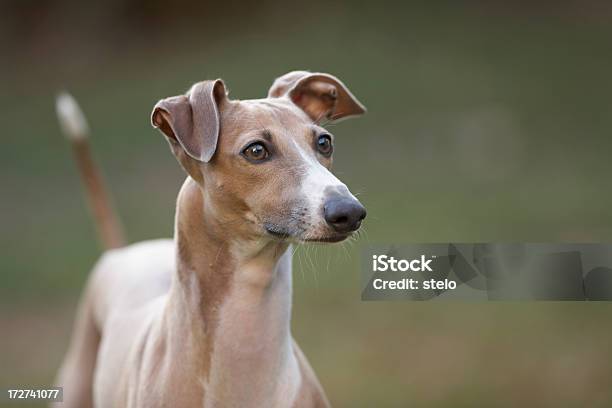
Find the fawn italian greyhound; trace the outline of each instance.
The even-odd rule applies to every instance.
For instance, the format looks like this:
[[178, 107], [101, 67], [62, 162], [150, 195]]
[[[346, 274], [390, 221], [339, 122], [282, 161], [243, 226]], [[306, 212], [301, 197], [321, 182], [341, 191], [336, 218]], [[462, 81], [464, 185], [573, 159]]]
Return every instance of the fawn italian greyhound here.
[[365, 113], [365, 109], [340, 80], [328, 74], [294, 71], [276, 79], [264, 100], [230, 100], [221, 79], [196, 83], [186, 94], [160, 100], [153, 109], [151, 123], [165, 136], [175, 157], [188, 175], [178, 195], [174, 239], [143, 242], [123, 247], [123, 239], [87, 147], [85, 121], [75, 101], [67, 95], [58, 98], [58, 114], [63, 128], [72, 141], [107, 251], [98, 262], [89, 278], [77, 315], [72, 339], [56, 383], [63, 387], [64, 407], [328, 407], [328, 400], [309, 363], [290, 333], [292, 286], [292, 243], [342, 241], [358, 230], [366, 214], [364, 207], [331, 172], [333, 137], [322, 124]]

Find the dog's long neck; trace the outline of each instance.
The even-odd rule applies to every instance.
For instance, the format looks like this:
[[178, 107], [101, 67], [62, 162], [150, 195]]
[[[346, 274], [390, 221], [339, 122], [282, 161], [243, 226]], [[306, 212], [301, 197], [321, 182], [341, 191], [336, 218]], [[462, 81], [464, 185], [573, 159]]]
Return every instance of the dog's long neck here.
[[279, 397], [286, 398], [295, 392], [299, 378], [295, 379], [297, 368], [290, 332], [291, 298], [291, 252], [286, 244], [272, 241], [255, 243], [231, 235], [232, 228], [207, 214], [202, 191], [194, 181], [188, 179], [183, 186], [178, 200], [176, 226], [177, 273], [170, 293], [169, 306], [172, 312], [167, 314], [167, 324], [171, 338], [167, 345], [179, 345], [175, 351], [183, 356], [182, 371], [190, 371], [200, 382], [205, 406], [214, 406], [216, 401], [223, 401], [228, 406], [273, 406]]

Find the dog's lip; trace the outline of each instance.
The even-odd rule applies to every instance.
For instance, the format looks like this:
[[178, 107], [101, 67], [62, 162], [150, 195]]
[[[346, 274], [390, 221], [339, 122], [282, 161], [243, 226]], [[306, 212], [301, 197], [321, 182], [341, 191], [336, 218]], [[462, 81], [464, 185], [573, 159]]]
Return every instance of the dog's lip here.
[[267, 233], [277, 238], [284, 239], [290, 238], [292, 236], [288, 233], [284, 232], [280, 232], [272, 230], [268, 228], [265, 228]]
[[[345, 234], [338, 234], [327, 236], [317, 237], [304, 239], [300, 240], [298, 237], [298, 241], [313, 243], [334, 243], [341, 242], [353, 234], [350, 232]], [[269, 226], [265, 226], [265, 229], [268, 234], [278, 239], [284, 240], [292, 238], [296, 238], [288, 232], [281, 232], [274, 229]]]
[[350, 236], [351, 236], [351, 232], [347, 234], [340, 234], [326, 237], [310, 238], [304, 240], [305, 242], [322, 243], [335, 243], [340, 242], [346, 239]]

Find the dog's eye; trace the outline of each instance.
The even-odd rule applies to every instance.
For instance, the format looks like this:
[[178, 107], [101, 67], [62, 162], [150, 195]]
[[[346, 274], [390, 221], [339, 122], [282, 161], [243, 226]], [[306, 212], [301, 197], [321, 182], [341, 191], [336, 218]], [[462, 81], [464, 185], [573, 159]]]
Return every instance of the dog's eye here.
[[317, 149], [322, 155], [327, 156], [331, 155], [331, 154], [333, 150], [333, 144], [332, 146], [331, 136], [326, 134], [322, 134], [324, 135], [320, 135], [317, 141]]
[[246, 147], [242, 152], [242, 155], [246, 157], [249, 161], [263, 161], [269, 157], [269, 153], [267, 149], [263, 144], [259, 142], [255, 142]]

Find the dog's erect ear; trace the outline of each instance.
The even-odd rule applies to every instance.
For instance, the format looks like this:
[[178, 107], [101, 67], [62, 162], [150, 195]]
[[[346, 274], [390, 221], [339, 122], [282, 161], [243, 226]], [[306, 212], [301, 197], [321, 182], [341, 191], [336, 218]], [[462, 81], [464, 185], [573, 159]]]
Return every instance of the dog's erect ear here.
[[216, 151], [220, 128], [220, 120], [219, 107], [227, 97], [224, 84], [221, 79], [211, 81], [205, 81], [195, 84], [187, 94], [168, 98], [159, 101], [154, 107], [151, 118], [152, 125], [160, 130], [172, 141], [177, 141], [189, 156], [201, 162], [209, 162]]
[[317, 124], [323, 120], [337, 120], [366, 113], [366, 109], [339, 79], [331, 75], [323, 73], [312, 73], [304, 71], [293, 71], [276, 79], [268, 93], [268, 97], [288, 97], [310, 117]]

